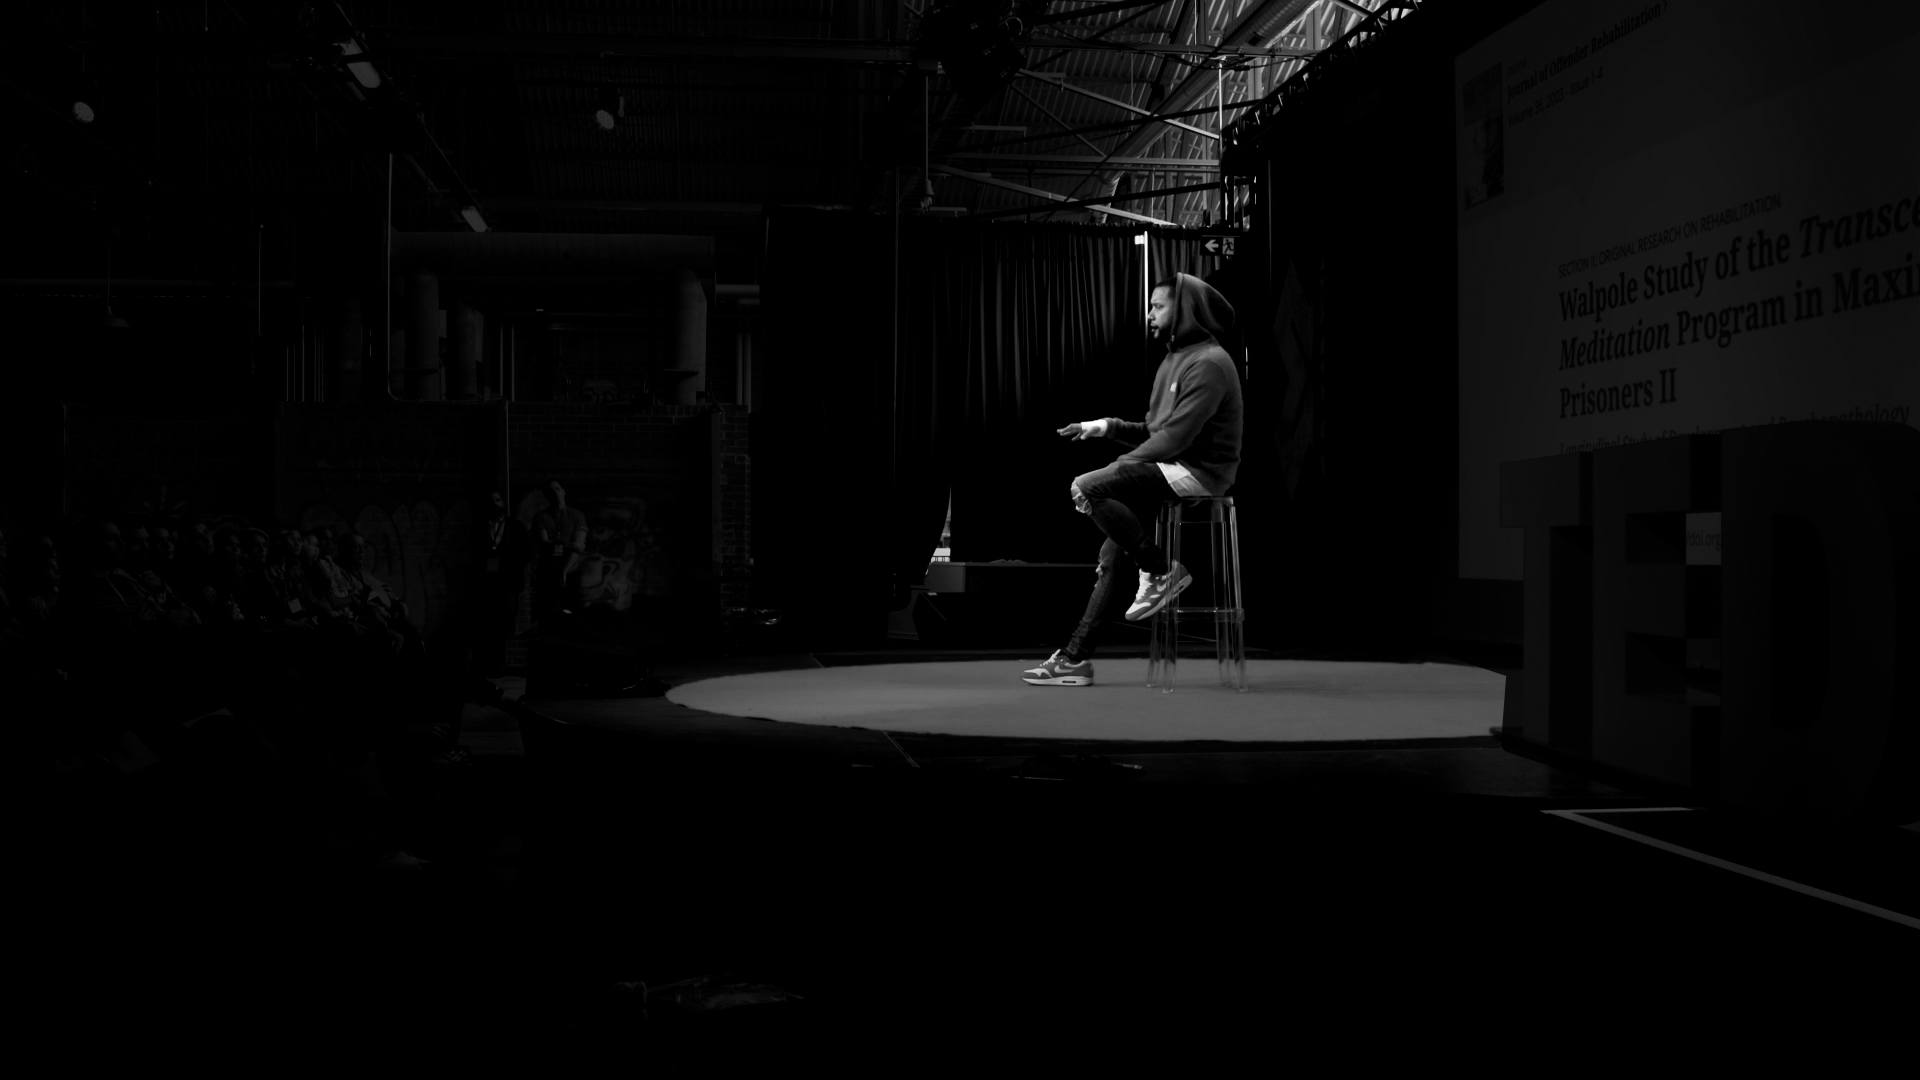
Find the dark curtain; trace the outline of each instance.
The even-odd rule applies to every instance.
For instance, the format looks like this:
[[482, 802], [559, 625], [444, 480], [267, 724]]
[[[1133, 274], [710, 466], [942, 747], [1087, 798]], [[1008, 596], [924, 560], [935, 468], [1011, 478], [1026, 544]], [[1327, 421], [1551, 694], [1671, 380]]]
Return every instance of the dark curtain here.
[[[1451, 110], [1451, 40], [1424, 13], [1355, 55], [1354, 62], [1313, 82], [1314, 92], [1289, 102], [1270, 138], [1274, 158], [1257, 164], [1263, 192], [1235, 269], [1247, 268], [1246, 304], [1229, 288], [1250, 338], [1247, 435], [1239, 487], [1250, 640], [1277, 645], [1362, 648], [1400, 655], [1420, 644], [1455, 573], [1458, 393]], [[1245, 535], [1258, 531], [1257, 549], [1245, 553]], [[1320, 149], [1305, 158], [1287, 150], [1301, 145]]]
[[852, 641], [882, 633], [889, 597], [889, 524], [893, 519], [891, 345], [893, 330], [892, 229], [886, 217], [781, 208], [769, 213], [762, 285], [762, 331], [755, 357], [761, 383], [749, 439], [754, 481], [752, 520], [756, 605], [777, 606], [816, 642]]
[[[1111, 462], [1121, 448], [1103, 440], [1068, 442], [1054, 433], [1064, 423], [1107, 416], [1142, 418], [1161, 351], [1145, 340], [1146, 267], [1134, 232], [1099, 226], [903, 220], [880, 216], [776, 209], [770, 216], [763, 306], [768, 423], [755, 423], [756, 569], [785, 585], [785, 604], [814, 610], [813, 625], [851, 637], [878, 632], [881, 615], [922, 579], [952, 496], [954, 559], [972, 561], [1093, 562], [1102, 539], [1096, 527], [1073, 509], [1067, 490], [1073, 476]], [[1158, 233], [1151, 238], [1154, 280], [1178, 270], [1211, 276], [1221, 267], [1192, 233]], [[893, 345], [896, 249], [898, 264], [898, 352]]]
[[[1146, 285], [1177, 268], [1207, 274], [1218, 264], [1191, 234], [1155, 235], [1151, 279], [1133, 232], [1096, 226], [950, 223], [929, 226], [919, 248], [924, 285], [915, 297], [929, 307], [902, 362], [936, 387], [932, 401], [902, 401], [902, 417], [934, 417], [935, 453], [952, 479], [954, 559], [971, 561], [1092, 562], [1102, 538], [1090, 521], [1073, 510], [1067, 487], [1074, 476], [1109, 463], [1122, 449], [1102, 440], [1070, 442], [1055, 433], [1065, 423], [1109, 416], [1144, 418], [1151, 375], [1164, 353], [1145, 338]], [[899, 549], [902, 571], [916, 576], [925, 566], [927, 551], [917, 542]]]
[[[902, 401], [905, 422], [932, 421], [935, 454], [947, 467], [953, 498], [953, 551], [955, 560], [1087, 561], [1090, 557], [1084, 517], [1074, 512], [1067, 489], [1073, 476], [1111, 461], [1113, 443], [1063, 441], [1055, 430], [1069, 421], [1123, 414], [1140, 394], [1145, 342], [1138, 297], [1141, 286], [1140, 254], [1129, 235], [1082, 227], [952, 225], [926, 230], [916, 298], [927, 306], [902, 365], [931, 381], [932, 399]], [[902, 571], [911, 574], [927, 555], [915, 546], [900, 549]]]

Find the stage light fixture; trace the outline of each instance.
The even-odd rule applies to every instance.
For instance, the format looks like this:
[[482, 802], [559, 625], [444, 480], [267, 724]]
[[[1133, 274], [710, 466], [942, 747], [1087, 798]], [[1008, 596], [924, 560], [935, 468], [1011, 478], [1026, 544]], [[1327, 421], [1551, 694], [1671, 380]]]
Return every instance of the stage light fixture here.
[[594, 120], [602, 130], [611, 131], [615, 129], [617, 120], [625, 117], [625, 98], [612, 88], [601, 91], [594, 115]]
[[83, 100], [75, 100], [71, 106], [71, 112], [73, 116], [79, 123], [86, 124], [92, 123], [96, 117], [95, 111], [89, 103]]
[[350, 58], [364, 55], [364, 51], [357, 40], [351, 39], [338, 44], [343, 58], [348, 58], [346, 65], [348, 71], [363, 88], [370, 89], [378, 88], [382, 83], [381, 76], [371, 63], [365, 60], [354, 60]]
[[460, 215], [475, 233], [484, 233], [488, 231], [488, 224], [477, 207], [473, 206], [461, 208]]

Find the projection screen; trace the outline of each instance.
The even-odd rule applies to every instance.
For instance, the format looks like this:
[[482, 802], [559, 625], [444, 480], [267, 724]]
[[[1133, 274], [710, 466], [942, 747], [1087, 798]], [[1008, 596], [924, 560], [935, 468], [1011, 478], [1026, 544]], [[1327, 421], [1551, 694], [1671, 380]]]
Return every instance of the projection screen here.
[[1914, 422], [1920, 399], [1920, 82], [1920, 5], [1907, 0], [1870, 0], [1837, 8], [1769, 0], [1550, 0], [1456, 57], [1459, 386], [1459, 574], [1464, 578], [1520, 579], [1521, 537], [1496, 522], [1499, 463], [1687, 433], [1813, 418]]

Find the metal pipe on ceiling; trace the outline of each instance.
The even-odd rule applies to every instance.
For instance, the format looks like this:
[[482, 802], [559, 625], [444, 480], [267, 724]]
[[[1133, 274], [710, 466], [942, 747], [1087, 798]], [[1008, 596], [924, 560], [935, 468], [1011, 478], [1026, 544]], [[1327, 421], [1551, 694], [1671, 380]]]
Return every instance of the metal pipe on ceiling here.
[[1050, 196], [1061, 201], [1052, 204], [981, 211], [966, 215], [970, 218], [990, 218], [1040, 212], [1056, 212], [1069, 209], [1084, 208], [1154, 224], [1171, 225], [1175, 223], [1115, 210], [1102, 203], [1143, 200], [1173, 195], [1214, 190], [1222, 186], [1216, 183], [1211, 182], [1121, 195], [1107, 195], [1092, 199], [1073, 200], [1036, 189], [1025, 189], [1032, 193]]
[[[1004, 180], [985, 174], [975, 173], [943, 165], [933, 167], [933, 171], [991, 186], [1049, 199], [1058, 204], [1068, 204], [1067, 197], [1045, 190]], [[1097, 200], [1062, 205], [1022, 208], [1015, 211], [978, 213], [967, 216], [998, 216], [1003, 213], [1027, 213], [1039, 210], [1055, 210], [1082, 207], [1147, 224], [1172, 226], [1176, 223], [1114, 208]]]
[[1066, 91], [1111, 105], [1160, 123], [1204, 137], [1218, 139], [1216, 133], [1155, 114], [1152, 110], [1144, 109], [1130, 104], [1066, 82], [1066, 73], [1040, 72], [1023, 68], [1018, 74]]

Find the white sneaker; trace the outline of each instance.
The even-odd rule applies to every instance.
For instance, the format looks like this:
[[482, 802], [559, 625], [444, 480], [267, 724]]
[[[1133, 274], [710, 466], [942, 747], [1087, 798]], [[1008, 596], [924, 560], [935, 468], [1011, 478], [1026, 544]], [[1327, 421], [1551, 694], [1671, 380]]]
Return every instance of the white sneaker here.
[[1166, 574], [1156, 577], [1142, 571], [1140, 588], [1133, 603], [1124, 617], [1129, 621], [1139, 621], [1154, 615], [1179, 595], [1192, 582], [1192, 576], [1179, 562], [1172, 562]]
[[1090, 660], [1083, 660], [1077, 663], [1067, 660], [1063, 651], [1056, 650], [1047, 661], [1022, 673], [1023, 681], [1031, 685], [1088, 686], [1093, 684], [1093, 669]]

